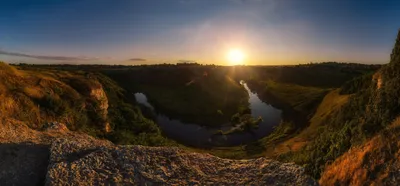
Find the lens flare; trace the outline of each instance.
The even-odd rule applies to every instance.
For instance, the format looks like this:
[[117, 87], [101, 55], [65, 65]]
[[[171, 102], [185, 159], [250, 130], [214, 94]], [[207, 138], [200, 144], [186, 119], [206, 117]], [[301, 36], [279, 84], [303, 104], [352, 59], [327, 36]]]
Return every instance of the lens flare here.
[[244, 53], [241, 50], [237, 49], [233, 49], [228, 52], [227, 57], [228, 60], [231, 65], [239, 65], [243, 64], [243, 62], [245, 57]]

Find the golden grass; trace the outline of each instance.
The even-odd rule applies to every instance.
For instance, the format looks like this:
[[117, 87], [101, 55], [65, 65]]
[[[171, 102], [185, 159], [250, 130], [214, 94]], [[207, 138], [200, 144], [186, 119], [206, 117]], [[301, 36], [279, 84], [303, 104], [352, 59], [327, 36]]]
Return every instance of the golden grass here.
[[0, 83], [0, 96], [6, 93], [7, 91], [7, 87], [2, 83]]
[[21, 76], [24, 74], [16, 69], [16, 68], [6, 64], [7, 63], [1, 62], [0, 63], [0, 75], [6, 75], [4, 74], [11, 75]]
[[40, 99], [44, 97], [44, 93], [40, 88], [36, 87], [25, 87], [24, 89], [23, 87], [23, 92], [29, 97], [31, 98]]
[[327, 166], [319, 182], [322, 185], [332, 185], [336, 184], [345, 185], [385, 185], [385, 181], [390, 181], [390, 173], [397, 172], [400, 167], [400, 143], [399, 139], [400, 131], [400, 117], [398, 117], [391, 125], [380, 134], [377, 135], [362, 145], [360, 146], [354, 147], [340, 157], [335, 160], [332, 164]]
[[[12, 66], [0, 62], [0, 119], [12, 119], [26, 123], [29, 127], [37, 129], [41, 127], [44, 123], [52, 121], [69, 121], [71, 124], [74, 120], [71, 115], [68, 114], [60, 116], [56, 116], [52, 113], [48, 113], [45, 108], [40, 108], [39, 101], [43, 100], [45, 96], [51, 96], [51, 99], [56, 100], [62, 99], [66, 101], [72, 102], [81, 98], [81, 95], [72, 87], [62, 81], [62, 76], [71, 76], [70, 72], [66, 73], [57, 71], [47, 70], [42, 71], [36, 70], [19, 70]], [[75, 78], [84, 78], [82, 75], [75, 75]]]
[[314, 138], [318, 131], [318, 128], [324, 125], [323, 121], [330, 115], [335, 112], [340, 111], [341, 106], [345, 104], [348, 101], [349, 95], [339, 95], [340, 89], [335, 89], [327, 94], [324, 98], [321, 103], [318, 107], [316, 112], [310, 121], [310, 125], [297, 135], [276, 146], [268, 155], [273, 156], [286, 153], [290, 151], [297, 151], [301, 149], [305, 145]]
[[1, 100], [0, 105], [0, 113], [1, 117], [5, 117], [11, 115], [15, 112], [16, 112], [17, 108], [16, 107], [17, 105], [15, 101], [12, 97], [7, 97], [4, 96], [0, 97]]
[[322, 123], [321, 122], [325, 120], [327, 116], [328, 116], [335, 112], [339, 111], [342, 106], [347, 102], [350, 96], [348, 95], [341, 95], [339, 94], [340, 90], [336, 89], [327, 94], [324, 98], [313, 117], [311, 118], [310, 122], [310, 126], [309, 128], [314, 132], [317, 127], [322, 125]]

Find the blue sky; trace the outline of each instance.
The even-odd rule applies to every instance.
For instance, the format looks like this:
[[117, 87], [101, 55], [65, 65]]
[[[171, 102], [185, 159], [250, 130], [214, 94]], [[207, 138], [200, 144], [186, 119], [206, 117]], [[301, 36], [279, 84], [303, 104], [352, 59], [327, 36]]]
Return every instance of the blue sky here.
[[399, 27], [400, 13], [400, 1], [346, 0], [193, 0], [25, 0], [3, 0], [0, 9], [0, 59], [12, 62], [55, 63], [84, 63], [127, 64], [175, 62], [181, 60], [190, 60], [206, 63], [227, 64], [226, 53], [232, 49], [240, 49], [246, 56], [245, 64], [261, 64], [270, 65], [330, 61], [372, 63], [387, 63]]

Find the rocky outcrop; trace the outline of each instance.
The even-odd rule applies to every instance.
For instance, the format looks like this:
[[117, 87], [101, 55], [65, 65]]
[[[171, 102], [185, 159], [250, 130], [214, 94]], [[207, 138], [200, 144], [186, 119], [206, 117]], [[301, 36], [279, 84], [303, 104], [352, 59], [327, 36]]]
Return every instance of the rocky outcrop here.
[[379, 90], [382, 86], [382, 76], [380, 72], [378, 72], [374, 74], [373, 77], [373, 82], [376, 82], [376, 88]]
[[111, 127], [108, 121], [108, 106], [109, 108], [108, 100], [107, 96], [101, 84], [99, 83], [98, 83], [99, 88], [94, 88], [90, 90], [90, 96], [98, 103], [97, 106], [97, 112], [103, 121], [104, 121], [103, 126], [103, 130], [108, 133], [111, 132]]
[[42, 131], [33, 130], [27, 126], [22, 122], [10, 119], [4, 119], [0, 118], [0, 185], [19, 185], [23, 186], [30, 185], [44, 185], [50, 156], [50, 148], [51, 144], [55, 139], [62, 138], [66, 140], [82, 141], [84, 143], [88, 143], [94, 146], [98, 145], [107, 146], [112, 146], [111, 142], [102, 140], [98, 140], [85, 134], [76, 132], [69, 131], [65, 125], [57, 122], [52, 122], [45, 125]]
[[88, 73], [84, 76], [81, 75], [77, 75], [73, 77], [66, 77], [62, 78], [62, 81], [77, 91], [81, 95], [85, 98], [85, 102], [83, 105], [84, 110], [88, 110], [88, 116], [93, 120], [95, 125], [101, 128], [105, 133], [111, 132], [112, 129], [108, 120], [108, 113], [109, 103], [106, 92], [105, 92], [102, 84], [97, 80], [95, 76]]
[[163, 147], [127, 146], [113, 146], [95, 145], [81, 141], [75, 141], [60, 139], [52, 143], [50, 154], [50, 162], [46, 178], [46, 185], [157, 185], [316, 185], [313, 179], [304, 174], [304, 170], [300, 167], [289, 163], [282, 163], [275, 161], [262, 158], [250, 160], [235, 160], [223, 159], [207, 154], [191, 153], [177, 148]]
[[69, 131], [64, 124], [53, 122], [46, 124], [42, 131], [33, 130], [21, 123], [9, 120], [3, 120], [0, 124], [0, 185], [128, 185], [234, 185], [317, 185], [315, 181], [304, 173], [304, 169], [291, 163], [282, 163], [264, 158], [248, 160], [235, 160], [223, 159], [207, 154], [192, 153], [175, 147], [117, 146], [108, 141], [95, 139], [85, 134]]
[[109, 105], [108, 102], [107, 96], [103, 89], [103, 88], [100, 84], [100, 88], [95, 88], [90, 90], [90, 96], [96, 100], [99, 104], [98, 105], [99, 111], [98, 111], [103, 118], [107, 118], [108, 110]]

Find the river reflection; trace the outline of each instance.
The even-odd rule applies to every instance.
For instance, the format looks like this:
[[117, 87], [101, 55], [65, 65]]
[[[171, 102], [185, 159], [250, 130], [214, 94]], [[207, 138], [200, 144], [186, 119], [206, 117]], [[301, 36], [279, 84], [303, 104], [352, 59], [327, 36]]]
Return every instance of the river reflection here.
[[[258, 127], [245, 132], [228, 134], [229, 135], [216, 135], [215, 133], [219, 130], [227, 130], [232, 126], [228, 124], [225, 124], [218, 127], [211, 127], [213, 128], [198, 125], [194, 123], [186, 123], [182, 122], [177, 118], [170, 118], [162, 113], [157, 115], [156, 120], [157, 123], [163, 132], [167, 137], [186, 145], [197, 147], [229, 146], [235, 146], [252, 142], [264, 137], [271, 133], [273, 131], [273, 127], [280, 123], [282, 111], [273, 107], [272, 106], [261, 101], [257, 95], [258, 94], [252, 92], [244, 81], [241, 81], [241, 83], [249, 94], [249, 100], [252, 116], [256, 118], [260, 116], [264, 119], [263, 120]], [[145, 94], [141, 93], [134, 93], [137, 102], [155, 111], [153, 106], [149, 103]]]

